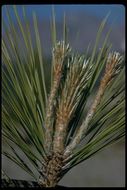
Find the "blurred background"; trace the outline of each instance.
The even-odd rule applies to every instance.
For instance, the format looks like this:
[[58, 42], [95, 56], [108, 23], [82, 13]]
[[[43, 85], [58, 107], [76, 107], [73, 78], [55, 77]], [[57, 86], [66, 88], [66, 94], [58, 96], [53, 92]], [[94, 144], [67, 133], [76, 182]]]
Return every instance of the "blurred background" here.
[[[89, 44], [93, 47], [98, 29], [102, 21], [109, 12], [110, 14], [106, 26], [103, 33], [102, 40], [111, 27], [112, 29], [109, 39], [112, 44], [112, 50], [118, 51], [124, 55], [125, 49], [125, 7], [122, 5], [103, 5], [66, 5], [62, 5], [54, 5], [55, 14], [56, 18], [57, 32], [58, 40], [62, 40], [63, 23], [64, 13], [66, 16], [67, 30], [68, 36], [68, 40], [74, 51], [77, 51], [81, 53], [85, 52]], [[106, 148], [102, 151], [96, 155], [75, 167], [69, 172], [66, 175], [58, 184], [70, 187], [125, 187], [125, 145], [124, 140], [121, 142]], [[33, 25], [32, 20], [32, 12], [35, 12], [38, 18], [39, 30], [45, 57], [49, 62], [51, 58], [51, 29], [52, 9], [52, 5], [24, 5], [26, 9], [27, 17], [31, 23], [31, 30]], [[29, 176], [20, 170], [20, 168], [8, 160], [7, 158], [3, 157], [2, 160], [2, 167], [11, 178], [16, 179], [32, 180]], [[5, 13], [5, 5], [2, 8], [2, 15], [7, 23], [7, 19]], [[18, 5], [17, 9], [22, 19], [22, 6]], [[15, 22], [14, 14], [12, 10], [12, 6], [8, 6], [11, 12], [12, 17], [14, 22]], [[46, 78], [49, 77], [47, 72]], [[100, 45], [101, 48], [101, 42]]]

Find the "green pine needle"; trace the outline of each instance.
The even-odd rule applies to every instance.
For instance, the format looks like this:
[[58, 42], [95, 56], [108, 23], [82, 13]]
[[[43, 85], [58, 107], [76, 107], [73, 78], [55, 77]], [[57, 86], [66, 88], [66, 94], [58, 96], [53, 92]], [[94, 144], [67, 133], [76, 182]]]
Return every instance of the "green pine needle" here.
[[[14, 23], [10, 13], [9, 6], [7, 6], [6, 11], [8, 22], [8, 26], [3, 17], [2, 24], [3, 24], [2, 45], [2, 138], [9, 149], [2, 148], [2, 154], [12, 161], [30, 175], [42, 186], [50, 187], [55, 186], [64, 175], [72, 168], [78, 164], [89, 158], [110, 144], [115, 143], [124, 138], [125, 132], [125, 68], [123, 56], [115, 52], [110, 53], [111, 45], [109, 42], [109, 37], [111, 29], [107, 32], [101, 48], [98, 52], [98, 47], [108, 16], [108, 14], [99, 27], [94, 47], [91, 54], [87, 51], [82, 55], [74, 53], [67, 41], [67, 29], [65, 15], [63, 25], [63, 41], [57, 42], [57, 36], [55, 14], [54, 8], [52, 11], [51, 33], [52, 39], [52, 56], [49, 81], [46, 80], [46, 63], [43, 54], [43, 41], [41, 41], [37, 18], [35, 13], [33, 13], [33, 31], [31, 33], [30, 24], [27, 18], [25, 7], [23, 7], [23, 22], [18, 13], [16, 6], [12, 6], [16, 20], [16, 24]], [[20, 156], [20, 151], [29, 160], [29, 164]], [[47, 84], [50, 84], [50, 93], [47, 95]], [[31, 168], [30, 163], [38, 174], [37, 176]], [[54, 175], [53, 171], [57, 172]]]

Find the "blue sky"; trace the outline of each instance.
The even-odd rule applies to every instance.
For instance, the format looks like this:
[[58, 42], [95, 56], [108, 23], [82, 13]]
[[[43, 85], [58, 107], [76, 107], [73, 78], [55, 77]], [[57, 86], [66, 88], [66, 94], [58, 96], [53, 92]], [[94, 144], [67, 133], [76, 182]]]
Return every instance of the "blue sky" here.
[[[74, 5], [69, 5], [64, 4], [60, 5], [54, 5], [55, 9], [56, 17], [57, 20], [62, 19], [64, 13], [69, 12], [69, 11], [74, 12], [83, 11], [88, 14], [102, 18], [103, 18], [110, 12], [109, 22], [113, 23], [115, 20], [116, 24], [123, 24], [125, 21], [125, 8], [123, 5], [117, 4], [112, 5], [110, 4], [108, 5], [107, 3], [106, 5], [102, 4], [94, 5], [95, 4], [85, 5], [86, 4], [80, 5], [82, 4]], [[41, 4], [39, 5], [25, 5], [28, 17], [31, 17], [33, 10], [37, 15], [37, 16], [44, 19], [45, 18], [49, 19], [50, 17], [51, 19], [52, 5], [45, 5]], [[22, 7], [21, 5], [17, 5], [18, 11], [21, 16], [22, 9]], [[3, 6], [2, 13], [5, 18], [5, 6]], [[12, 7], [13, 6], [8, 7], [11, 8], [10, 10], [12, 10]], [[13, 12], [12, 14], [12, 19], [13, 17]]]

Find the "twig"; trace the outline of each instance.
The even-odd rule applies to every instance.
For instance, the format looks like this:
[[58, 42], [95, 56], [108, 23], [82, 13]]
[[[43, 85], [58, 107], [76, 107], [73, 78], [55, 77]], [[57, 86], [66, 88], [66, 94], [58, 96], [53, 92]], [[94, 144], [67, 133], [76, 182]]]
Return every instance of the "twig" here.
[[52, 85], [50, 94], [48, 100], [46, 115], [45, 123], [46, 129], [45, 137], [46, 141], [45, 144], [45, 148], [48, 154], [52, 151], [52, 142], [53, 134], [52, 136], [53, 130], [53, 119], [55, 99], [56, 97], [57, 91], [59, 87], [60, 81], [62, 74], [63, 64], [65, 56], [67, 55], [70, 50], [69, 45], [66, 46], [64, 42], [60, 42], [58, 43], [57, 43], [53, 50], [53, 62], [52, 60], [53, 68], [53, 85]]
[[100, 84], [97, 94], [93, 103], [91, 106], [90, 110], [89, 110], [85, 119], [82, 123], [82, 124], [79, 129], [77, 133], [77, 134], [73, 140], [67, 147], [65, 151], [64, 156], [66, 156], [70, 155], [74, 148], [79, 144], [84, 133], [87, 130], [89, 123], [91, 120], [96, 110], [96, 109], [100, 102], [107, 86], [115, 75], [120, 71], [120, 66], [122, 59], [122, 55], [121, 57], [119, 53], [113, 52], [115, 53], [110, 53], [108, 57], [106, 66], [104, 76], [103, 76], [101, 81]]

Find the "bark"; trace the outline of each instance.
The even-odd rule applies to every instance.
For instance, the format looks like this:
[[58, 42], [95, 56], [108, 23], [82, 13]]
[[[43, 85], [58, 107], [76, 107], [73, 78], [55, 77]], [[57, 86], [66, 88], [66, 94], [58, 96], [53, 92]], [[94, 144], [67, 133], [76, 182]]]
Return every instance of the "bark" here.
[[46, 165], [42, 167], [41, 175], [39, 181], [39, 185], [42, 187], [55, 187], [58, 182], [60, 178], [60, 174], [62, 170], [63, 162], [63, 157], [62, 155], [58, 153], [54, 153], [51, 157], [48, 157]]

